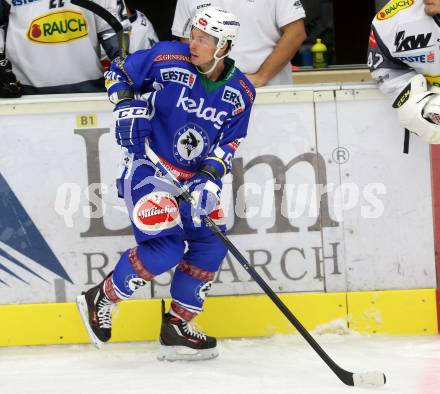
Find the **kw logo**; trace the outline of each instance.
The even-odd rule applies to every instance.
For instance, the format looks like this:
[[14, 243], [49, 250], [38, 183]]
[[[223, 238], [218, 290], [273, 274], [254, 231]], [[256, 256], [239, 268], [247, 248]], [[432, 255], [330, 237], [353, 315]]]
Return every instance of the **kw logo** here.
[[433, 45], [429, 45], [430, 40], [432, 35], [432, 33], [412, 35], [408, 36], [405, 36], [405, 31], [399, 31], [396, 35], [394, 44], [396, 48], [396, 52], [402, 52], [414, 50], [419, 49], [424, 49]]
[[[33, 275], [46, 282], [49, 282], [36, 272], [27, 266], [25, 262], [21, 261], [19, 257], [13, 257], [18, 255], [23, 256], [33, 261], [46, 269], [71, 283], [73, 283], [61, 264], [45, 240], [0, 172], [0, 272], [4, 272], [16, 279], [28, 284], [30, 284], [20, 276], [23, 270]], [[8, 286], [10, 285], [0, 278], [0, 284]], [[20, 269], [14, 271], [15, 267]]]

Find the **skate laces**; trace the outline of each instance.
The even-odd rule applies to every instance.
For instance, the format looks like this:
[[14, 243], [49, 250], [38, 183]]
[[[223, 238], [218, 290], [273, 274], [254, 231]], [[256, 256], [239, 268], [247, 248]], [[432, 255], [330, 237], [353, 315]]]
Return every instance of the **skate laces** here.
[[100, 328], [109, 329], [111, 329], [112, 325], [112, 312], [113, 302], [109, 300], [106, 296], [104, 296], [98, 301], [97, 306], [97, 313], [99, 325]]
[[199, 329], [198, 328], [195, 322], [192, 323], [187, 321], [182, 321], [182, 324], [184, 332], [189, 335], [198, 339], [206, 340], [206, 335]]

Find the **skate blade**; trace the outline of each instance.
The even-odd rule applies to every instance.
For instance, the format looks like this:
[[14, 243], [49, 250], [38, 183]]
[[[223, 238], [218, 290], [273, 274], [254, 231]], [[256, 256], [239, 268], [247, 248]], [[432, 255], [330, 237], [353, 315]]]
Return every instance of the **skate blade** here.
[[207, 360], [215, 358], [219, 355], [217, 348], [205, 349], [194, 349], [183, 346], [167, 346], [161, 345], [157, 358], [160, 361], [178, 361], [182, 360], [187, 361], [196, 361]]
[[84, 295], [79, 295], [81, 296], [77, 296], [76, 301], [77, 307], [84, 325], [87, 331], [92, 342], [95, 346], [97, 349], [101, 349], [103, 344], [94, 333], [90, 325], [88, 315], [88, 309], [86, 300]]

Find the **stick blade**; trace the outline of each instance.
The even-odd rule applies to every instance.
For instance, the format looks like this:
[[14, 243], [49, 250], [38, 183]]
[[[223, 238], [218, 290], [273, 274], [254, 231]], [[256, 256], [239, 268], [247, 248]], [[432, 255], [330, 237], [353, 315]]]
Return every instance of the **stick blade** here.
[[353, 373], [353, 378], [354, 386], [368, 388], [374, 388], [383, 386], [386, 382], [385, 374], [379, 371], [371, 371], [373, 372], [359, 373]]

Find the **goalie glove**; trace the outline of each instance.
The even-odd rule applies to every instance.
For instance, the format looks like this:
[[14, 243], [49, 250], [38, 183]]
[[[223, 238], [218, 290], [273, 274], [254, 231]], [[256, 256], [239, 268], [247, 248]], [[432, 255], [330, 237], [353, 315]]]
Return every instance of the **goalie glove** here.
[[423, 75], [419, 74], [411, 78], [409, 85], [404, 88], [393, 103], [393, 107], [397, 109], [398, 117], [401, 125], [431, 144], [440, 144], [440, 95], [433, 92], [428, 91], [426, 80]]

